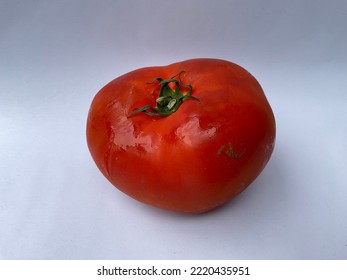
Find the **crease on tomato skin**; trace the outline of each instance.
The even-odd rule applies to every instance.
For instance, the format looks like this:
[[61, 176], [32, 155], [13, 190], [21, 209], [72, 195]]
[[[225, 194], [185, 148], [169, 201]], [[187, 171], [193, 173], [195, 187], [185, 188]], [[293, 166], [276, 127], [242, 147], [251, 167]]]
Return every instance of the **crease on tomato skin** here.
[[115, 133], [111, 126], [112, 125], [109, 125], [110, 129], [108, 131], [109, 136], [108, 139], [108, 144], [105, 152], [103, 157], [104, 167], [106, 172], [109, 177], [111, 176], [110, 171], [110, 159], [111, 151], [113, 147], [114, 143], [113, 142], [115, 137]]

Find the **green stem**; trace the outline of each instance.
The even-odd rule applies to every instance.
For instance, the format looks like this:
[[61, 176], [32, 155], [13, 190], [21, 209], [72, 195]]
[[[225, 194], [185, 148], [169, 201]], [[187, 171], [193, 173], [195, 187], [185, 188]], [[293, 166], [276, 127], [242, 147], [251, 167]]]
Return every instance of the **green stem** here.
[[[127, 116], [131, 117], [139, 113], [144, 113], [150, 116], [156, 116], [163, 117], [168, 116], [177, 111], [180, 106], [184, 102], [189, 99], [195, 100], [200, 102], [199, 99], [191, 95], [192, 90], [192, 86], [190, 85], [183, 84], [181, 80], [181, 74], [185, 71], [181, 71], [181, 72], [169, 79], [165, 80], [161, 78], [157, 78], [152, 82], [148, 83], [151, 84], [157, 82], [160, 89], [158, 97], [156, 100], [156, 107], [152, 107], [151, 105], [146, 105], [140, 108], [134, 108], [132, 113]], [[173, 82], [175, 85], [174, 89], [170, 86]], [[183, 91], [184, 88], [188, 91]]]

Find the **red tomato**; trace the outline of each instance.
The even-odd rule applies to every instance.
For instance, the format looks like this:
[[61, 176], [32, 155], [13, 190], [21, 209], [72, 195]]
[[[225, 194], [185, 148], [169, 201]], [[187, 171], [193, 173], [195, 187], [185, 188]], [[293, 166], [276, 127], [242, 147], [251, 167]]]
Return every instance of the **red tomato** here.
[[121, 191], [142, 202], [161, 208], [175, 211], [196, 213], [208, 211], [226, 202], [240, 193], [259, 175], [267, 163], [273, 151], [275, 139], [275, 121], [273, 113], [261, 87], [254, 77], [243, 68], [231, 62], [215, 59], [193, 59], [161, 67], [152, 67], [135, 70], [116, 78], [99, 91], [92, 102], [87, 123], [87, 143], [94, 161], [107, 179]]

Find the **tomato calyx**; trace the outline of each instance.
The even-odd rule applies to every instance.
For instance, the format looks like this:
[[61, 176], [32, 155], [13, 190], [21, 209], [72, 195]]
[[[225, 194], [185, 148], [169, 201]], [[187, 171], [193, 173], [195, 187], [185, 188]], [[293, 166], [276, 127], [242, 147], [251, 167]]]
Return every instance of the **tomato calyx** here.
[[152, 116], [165, 117], [170, 115], [178, 110], [182, 103], [189, 99], [195, 100], [200, 102], [199, 99], [191, 95], [192, 89], [192, 85], [183, 84], [181, 78], [181, 74], [186, 71], [182, 71], [171, 78], [165, 80], [161, 78], [156, 78], [151, 82], [146, 83], [149, 84], [153, 84], [158, 83], [155, 89], [158, 87], [160, 87], [158, 98], [156, 100], [156, 108], [150, 105], [146, 105], [140, 108], [134, 108], [132, 113], [127, 116], [128, 118], [140, 113], [144, 113], [147, 115]]

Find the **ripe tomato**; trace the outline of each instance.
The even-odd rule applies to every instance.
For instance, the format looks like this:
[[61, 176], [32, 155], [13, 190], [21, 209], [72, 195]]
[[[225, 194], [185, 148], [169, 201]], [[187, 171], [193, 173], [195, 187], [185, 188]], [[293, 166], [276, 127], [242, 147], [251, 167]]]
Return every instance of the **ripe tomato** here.
[[208, 211], [224, 203], [239, 194], [256, 178], [266, 165], [273, 151], [275, 139], [275, 121], [273, 113], [260, 85], [253, 76], [240, 66], [227, 61], [215, 59], [193, 59], [161, 67], [152, 67], [135, 70], [113, 80], [99, 91], [92, 102], [87, 123], [87, 143], [92, 156], [99, 169], [110, 182], [120, 190], [139, 201], [158, 207], [175, 211], [196, 213]]

